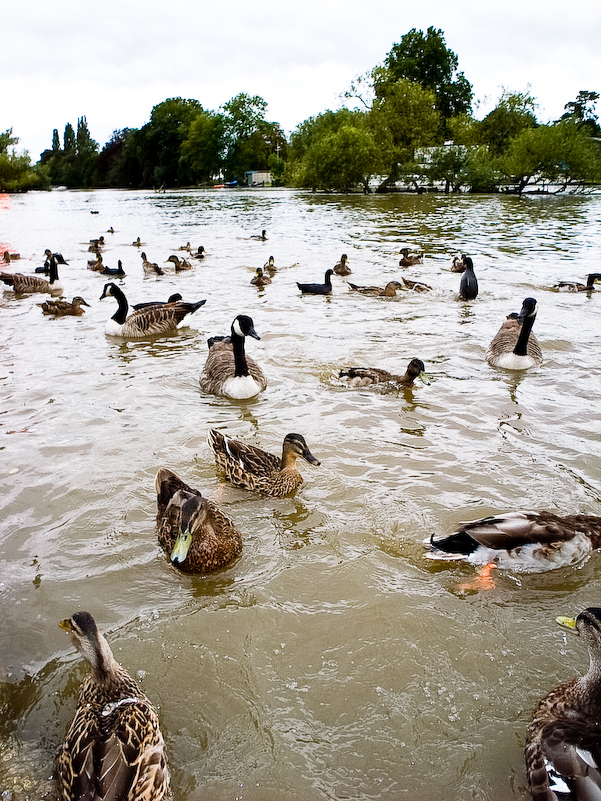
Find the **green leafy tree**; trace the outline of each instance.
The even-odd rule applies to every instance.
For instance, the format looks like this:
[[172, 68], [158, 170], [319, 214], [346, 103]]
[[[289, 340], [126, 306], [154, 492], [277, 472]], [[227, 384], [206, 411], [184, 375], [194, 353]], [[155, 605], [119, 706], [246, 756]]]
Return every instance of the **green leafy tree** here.
[[210, 183], [214, 176], [220, 175], [223, 167], [223, 160], [225, 145], [225, 128], [223, 115], [208, 111], [196, 115], [189, 125], [186, 139], [182, 142], [181, 149], [180, 166], [191, 176], [193, 183]]
[[0, 192], [14, 193], [35, 189], [47, 188], [48, 184], [43, 172], [39, 172], [33, 169], [27, 152], [17, 153], [15, 148], [19, 141], [18, 137], [13, 136], [12, 127], [0, 134]]
[[534, 111], [536, 107], [535, 101], [529, 93], [521, 93], [504, 90], [496, 106], [481, 122], [479, 128], [481, 142], [489, 147], [491, 154], [495, 156], [505, 153], [509, 147], [513, 139], [526, 129], [536, 128], [537, 123]]
[[52, 144], [52, 152], [56, 153], [61, 150], [60, 144], [60, 140], [58, 130], [56, 127], [53, 131]]
[[596, 103], [599, 98], [599, 93], [582, 90], [578, 94], [576, 100], [568, 103], [564, 106], [565, 112], [560, 119], [560, 121], [573, 122], [581, 129], [585, 129], [591, 136], [597, 137], [601, 136], [601, 127], [598, 123], [598, 119], [595, 109]]
[[[142, 181], [145, 186], [169, 186], [184, 185], [190, 182], [190, 177], [185, 171], [185, 165], [180, 165], [181, 146], [187, 137], [190, 124], [195, 117], [204, 111], [198, 100], [177, 98], [168, 99], [154, 106], [151, 113], [149, 122], [141, 128], [136, 138], [138, 157], [142, 166]], [[183, 172], [179, 166], [184, 166]]]
[[269, 156], [275, 146], [274, 140], [279, 137], [270, 126], [278, 126], [280, 145], [286, 141], [277, 123], [268, 123], [265, 119], [267, 104], [265, 100], [259, 96], [251, 96], [245, 93], [240, 93], [223, 105], [225, 155], [224, 160], [225, 179], [243, 181], [247, 171], [255, 169], [266, 169]]
[[97, 158], [94, 176], [94, 183], [98, 186], [136, 187], [142, 186], [142, 170], [137, 154], [136, 139], [137, 129], [124, 129], [114, 131], [110, 139], [103, 147]]
[[75, 132], [72, 125], [68, 122], [65, 127], [63, 139], [63, 148], [66, 153], [76, 150], [76, 139]]

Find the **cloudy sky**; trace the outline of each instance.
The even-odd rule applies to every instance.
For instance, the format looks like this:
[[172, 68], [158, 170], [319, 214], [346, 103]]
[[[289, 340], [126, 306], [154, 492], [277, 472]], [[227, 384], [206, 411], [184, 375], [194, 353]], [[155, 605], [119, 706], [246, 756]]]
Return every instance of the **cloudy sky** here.
[[566, 102], [573, 101], [581, 89], [601, 92], [601, 3], [597, 0], [506, 0], [502, 3], [488, 3], [481, 0], [424, 0], [412, 4], [391, 0], [302, 0], [293, 4], [266, 0], [202, 0], [101, 0], [22, 0], [5, 4], [1, 12], [2, 52], [0, 59], [0, 132], [10, 127], [35, 162], [43, 149], [51, 146], [52, 130], [57, 127], [62, 138], [65, 124], [85, 115], [92, 137], [102, 146], [116, 129], [141, 127], [148, 119], [153, 106], [170, 97], [192, 98], [214, 111], [239, 92], [262, 96], [268, 103], [267, 120], [279, 122], [287, 133], [308, 117], [341, 106], [340, 96], [352, 79], [381, 63], [394, 43], [413, 27], [425, 31], [430, 25], [443, 30], [447, 46], [459, 56], [459, 68], [473, 85], [477, 118], [493, 108], [504, 86], [512, 91], [530, 91], [539, 104], [537, 116], [543, 122], [559, 118]]

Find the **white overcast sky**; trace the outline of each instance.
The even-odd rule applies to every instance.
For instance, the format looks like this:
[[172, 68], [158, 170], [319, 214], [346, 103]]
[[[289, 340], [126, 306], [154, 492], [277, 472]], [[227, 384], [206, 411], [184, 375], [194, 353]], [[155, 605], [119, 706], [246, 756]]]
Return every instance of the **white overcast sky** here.
[[382, 62], [394, 43], [413, 27], [426, 31], [429, 26], [443, 30], [447, 46], [459, 56], [459, 68], [473, 85], [477, 118], [493, 108], [503, 89], [531, 92], [538, 102], [537, 118], [544, 122], [558, 118], [580, 90], [601, 92], [601, 2], [597, 0], [509, 0], [491, 3], [481, 0], [423, 0], [411, 3], [392, 0], [300, 0], [290, 3], [267, 0], [165, 0], [159, 4], [154, 0], [15, 0], [3, 5], [0, 20], [2, 51], [0, 58], [0, 133], [10, 127], [19, 140], [18, 150], [28, 150], [34, 163], [42, 150], [51, 146], [52, 130], [57, 127], [62, 140], [65, 124], [85, 115], [91, 135], [102, 147], [115, 129], [140, 127], [148, 121], [152, 107], [170, 97], [193, 98], [212, 111], [240, 92], [261, 96], [268, 102], [267, 120], [279, 122], [287, 134], [308, 117], [341, 106], [340, 96], [352, 79]]

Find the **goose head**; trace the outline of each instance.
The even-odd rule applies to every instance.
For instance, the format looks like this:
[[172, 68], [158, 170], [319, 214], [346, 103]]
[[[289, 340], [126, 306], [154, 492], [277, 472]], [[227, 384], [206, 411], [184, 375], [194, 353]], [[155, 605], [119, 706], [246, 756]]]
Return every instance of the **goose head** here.
[[255, 330], [252, 318], [246, 315], [238, 315], [234, 320], [231, 327], [232, 333], [233, 334], [239, 337], [243, 337], [250, 336], [260, 341], [260, 337]]

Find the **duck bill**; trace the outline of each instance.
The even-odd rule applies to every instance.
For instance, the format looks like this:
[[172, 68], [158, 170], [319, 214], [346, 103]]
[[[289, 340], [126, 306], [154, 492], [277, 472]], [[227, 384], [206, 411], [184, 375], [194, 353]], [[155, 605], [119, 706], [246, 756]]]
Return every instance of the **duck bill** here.
[[170, 561], [175, 564], [182, 564], [185, 560], [188, 554], [190, 547], [192, 538], [189, 530], [184, 531], [180, 531], [170, 555]]
[[321, 462], [314, 457], [310, 451], [307, 448], [302, 455], [303, 459], [313, 466], [320, 466]]
[[60, 621], [58, 625], [62, 629], [68, 632], [72, 631], [72, 627], [70, 619], [65, 619], [61, 621]]
[[421, 371], [419, 375], [419, 378], [423, 384], [428, 385], [430, 385], [430, 381], [427, 376], [425, 372]]
[[564, 629], [572, 633], [572, 634], [579, 635], [579, 632], [576, 627], [576, 619], [572, 617], [562, 616], [556, 617], [556, 622]]

